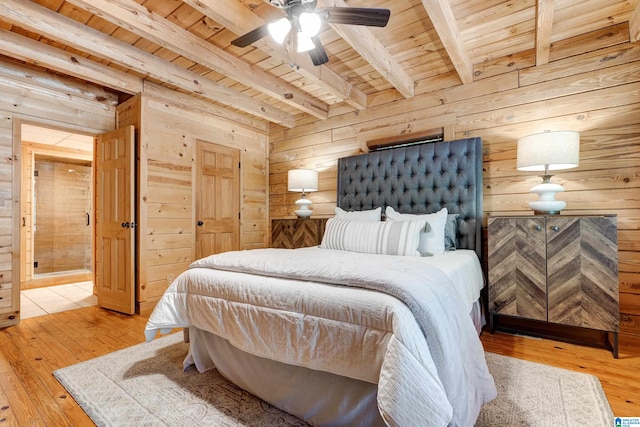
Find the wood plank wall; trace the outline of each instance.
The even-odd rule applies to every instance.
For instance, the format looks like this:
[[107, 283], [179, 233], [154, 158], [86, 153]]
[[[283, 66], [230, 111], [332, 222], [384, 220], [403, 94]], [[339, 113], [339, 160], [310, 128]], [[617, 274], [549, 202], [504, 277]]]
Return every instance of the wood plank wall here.
[[526, 203], [537, 198], [527, 191], [541, 179], [534, 174], [516, 171], [516, 140], [520, 137], [547, 130], [575, 130], [581, 133], [580, 166], [575, 169], [560, 171], [553, 178], [566, 188], [557, 198], [567, 201], [566, 214], [593, 214], [614, 213], [618, 215], [620, 301], [622, 332], [640, 334], [640, 43], [630, 43], [627, 23], [572, 40], [553, 43], [548, 64], [534, 68], [535, 58], [533, 50], [517, 57], [499, 58], [475, 67], [475, 82], [467, 85], [446, 87], [447, 81], [419, 82], [414, 99], [399, 100], [391, 93], [370, 97], [370, 109], [358, 113], [333, 111], [331, 119], [324, 121], [308, 120], [289, 130], [274, 124], [270, 133], [270, 218], [293, 218], [293, 203], [299, 195], [286, 192], [286, 172], [293, 168], [313, 168], [319, 171], [319, 192], [310, 194], [316, 216], [332, 216], [336, 201], [336, 162], [338, 158], [364, 152], [367, 140], [395, 137], [402, 140], [427, 129], [444, 127], [446, 140], [482, 136], [484, 151], [484, 210], [486, 215], [511, 214], [531, 214]]
[[241, 208], [240, 241], [241, 249], [266, 247], [269, 243], [268, 205], [267, 186], [268, 181], [267, 144], [268, 128], [264, 122], [257, 121], [247, 125], [231, 121], [195, 107], [189, 108], [169, 100], [146, 94], [141, 94], [120, 105], [118, 109], [118, 125], [134, 124], [138, 131], [139, 175], [138, 192], [138, 271], [136, 311], [144, 315], [149, 314], [172, 280], [185, 270], [196, 257], [195, 178], [196, 140], [237, 148], [241, 154]]
[[92, 85], [46, 72], [42, 70], [0, 58], [0, 148], [0, 328], [14, 323], [19, 319], [18, 311], [20, 283], [20, 231], [21, 227], [20, 194], [21, 159], [20, 126], [24, 122], [68, 130], [80, 133], [95, 134], [113, 129], [115, 125], [115, 107], [117, 96]]

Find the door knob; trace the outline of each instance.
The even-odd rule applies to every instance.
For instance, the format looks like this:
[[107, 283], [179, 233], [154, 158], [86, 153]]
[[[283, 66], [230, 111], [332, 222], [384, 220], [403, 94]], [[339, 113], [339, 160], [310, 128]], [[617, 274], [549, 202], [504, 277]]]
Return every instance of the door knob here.
[[120, 225], [122, 225], [122, 228], [129, 228], [130, 226], [129, 222], [124, 222]]
[[199, 220], [198, 222], [197, 220], [197, 225], [200, 226], [201, 226], [205, 223], [201, 220]]

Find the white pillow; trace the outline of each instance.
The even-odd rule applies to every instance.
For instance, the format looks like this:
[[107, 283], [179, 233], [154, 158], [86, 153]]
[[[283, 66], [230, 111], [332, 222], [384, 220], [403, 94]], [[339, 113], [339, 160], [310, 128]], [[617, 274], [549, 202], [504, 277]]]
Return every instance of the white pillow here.
[[346, 211], [336, 206], [335, 211], [336, 215], [335, 218], [352, 220], [359, 221], [381, 221], [381, 214], [382, 210], [381, 207], [372, 210], [354, 211]]
[[426, 224], [425, 220], [398, 222], [391, 222], [355, 221], [348, 219], [331, 218], [327, 222], [324, 235], [320, 247], [324, 248], [366, 253], [409, 256], [419, 256], [418, 247], [420, 236], [420, 232]]
[[387, 206], [385, 212], [387, 221], [409, 221], [422, 220], [427, 221], [430, 227], [426, 227], [425, 231], [420, 234], [420, 242], [418, 250], [422, 256], [434, 255], [444, 253], [445, 249], [445, 228], [448, 212], [447, 208], [443, 208], [438, 212], [430, 214], [400, 214], [391, 207]]

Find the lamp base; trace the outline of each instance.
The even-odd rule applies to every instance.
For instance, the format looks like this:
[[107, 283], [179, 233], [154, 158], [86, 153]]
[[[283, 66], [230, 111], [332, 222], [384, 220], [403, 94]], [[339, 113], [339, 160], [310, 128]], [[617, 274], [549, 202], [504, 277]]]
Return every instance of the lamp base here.
[[533, 187], [530, 191], [532, 193], [538, 194], [539, 200], [531, 202], [527, 205], [533, 210], [535, 215], [556, 215], [560, 214], [560, 211], [566, 207], [566, 202], [557, 200], [555, 200], [555, 193], [564, 191], [564, 189], [561, 185], [552, 183], [547, 181]]
[[[532, 202], [528, 205], [533, 211], [533, 215], [560, 215], [560, 211], [566, 206], [566, 203], [557, 206], [543, 205], [542, 206], [537, 202]], [[555, 200], [558, 201], [560, 200]]]
[[534, 215], [560, 215], [560, 211], [541, 211], [535, 210], [533, 211]]
[[312, 204], [311, 200], [308, 199], [304, 197], [302, 198], [297, 200], [295, 203], [298, 208], [298, 209], [295, 210], [296, 215], [300, 218], [306, 218], [310, 217], [313, 211], [308, 207]]

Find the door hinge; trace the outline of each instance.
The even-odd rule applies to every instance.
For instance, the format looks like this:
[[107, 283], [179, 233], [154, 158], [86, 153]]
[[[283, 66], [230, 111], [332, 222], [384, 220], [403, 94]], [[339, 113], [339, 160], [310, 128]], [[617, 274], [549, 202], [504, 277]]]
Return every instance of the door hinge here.
[[34, 264], [34, 268], [38, 268], [38, 262], [36, 261], [32, 264]]
[[241, 219], [241, 214], [242, 213], [238, 212], [238, 219]]
[[241, 169], [241, 162], [239, 162], [238, 165], [239, 169]]
[[38, 170], [34, 170], [34, 177], [38, 177]]

